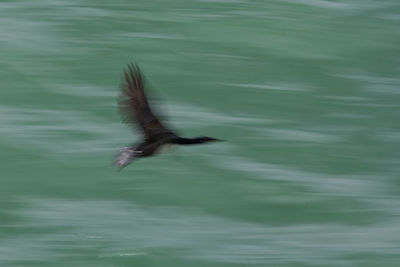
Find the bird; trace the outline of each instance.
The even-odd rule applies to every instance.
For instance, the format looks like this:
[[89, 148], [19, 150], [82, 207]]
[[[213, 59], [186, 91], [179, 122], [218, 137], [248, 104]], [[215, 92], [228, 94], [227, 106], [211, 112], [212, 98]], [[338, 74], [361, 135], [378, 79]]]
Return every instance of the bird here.
[[142, 140], [139, 142], [130, 146], [122, 148], [117, 155], [114, 165], [121, 169], [125, 167], [133, 161], [140, 158], [149, 157], [154, 155], [167, 145], [188, 145], [203, 144], [213, 142], [224, 141], [220, 139], [206, 136], [188, 138], [180, 136], [176, 132], [165, 126], [165, 124], [158, 119], [151, 107], [146, 95], [145, 84], [145, 79], [138, 65], [130, 63], [124, 73], [120, 88], [120, 95], [118, 103], [120, 114], [125, 122], [136, 125], [142, 135]]

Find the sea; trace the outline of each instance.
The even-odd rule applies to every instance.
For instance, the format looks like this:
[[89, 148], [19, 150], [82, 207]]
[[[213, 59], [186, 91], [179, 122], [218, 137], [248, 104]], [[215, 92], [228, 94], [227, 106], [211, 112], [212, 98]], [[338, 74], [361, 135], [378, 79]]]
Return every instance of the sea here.
[[[400, 4], [397, 0], [46, 0], [0, 0], [0, 266], [81, 267], [162, 267], [327, 266], [398, 267], [400, 262]], [[145, 76], [155, 112], [172, 129], [184, 136], [212, 136], [225, 141], [205, 145], [176, 147], [156, 157], [139, 159], [120, 171], [112, 164], [119, 149], [141, 141], [141, 133], [123, 122], [117, 108], [124, 68], [131, 62], [139, 65]]]

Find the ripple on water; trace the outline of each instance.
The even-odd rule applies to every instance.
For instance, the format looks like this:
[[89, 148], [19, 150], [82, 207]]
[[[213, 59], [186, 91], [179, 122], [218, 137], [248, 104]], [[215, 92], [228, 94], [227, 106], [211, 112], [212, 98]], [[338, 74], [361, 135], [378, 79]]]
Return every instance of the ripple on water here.
[[[200, 212], [172, 207], [153, 207], [136, 205], [121, 201], [73, 201], [58, 199], [26, 199], [27, 208], [17, 211], [23, 220], [19, 226], [38, 231], [23, 239], [16, 236], [0, 240], [2, 254], [0, 261], [4, 264], [25, 261], [50, 261], [60, 257], [80, 256], [115, 257], [138, 257], [152, 254], [154, 249], [179, 249], [183, 252], [176, 257], [214, 262], [238, 264], [286, 264], [295, 262], [306, 265], [325, 265], [328, 258], [330, 264], [335, 263], [352, 264], [354, 260], [342, 256], [350, 252], [355, 254], [389, 256], [395, 255], [400, 247], [400, 236], [392, 234], [400, 231], [398, 220], [390, 220], [383, 223], [353, 227], [335, 224], [290, 226], [272, 226], [249, 223], [213, 216]], [[91, 246], [95, 250], [85, 250]]]

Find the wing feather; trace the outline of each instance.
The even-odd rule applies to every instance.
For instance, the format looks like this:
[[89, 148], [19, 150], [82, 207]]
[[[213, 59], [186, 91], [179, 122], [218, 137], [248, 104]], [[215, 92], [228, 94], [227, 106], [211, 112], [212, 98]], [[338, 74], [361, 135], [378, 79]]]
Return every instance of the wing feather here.
[[122, 117], [125, 122], [137, 124], [144, 134], [147, 139], [148, 139], [157, 134], [162, 133], [173, 133], [167, 128], [166, 128], [154, 114], [148, 102], [145, 92], [145, 80], [139, 67], [135, 64], [129, 64], [128, 69], [124, 71], [124, 78], [121, 84], [121, 96], [119, 102], [119, 107]]

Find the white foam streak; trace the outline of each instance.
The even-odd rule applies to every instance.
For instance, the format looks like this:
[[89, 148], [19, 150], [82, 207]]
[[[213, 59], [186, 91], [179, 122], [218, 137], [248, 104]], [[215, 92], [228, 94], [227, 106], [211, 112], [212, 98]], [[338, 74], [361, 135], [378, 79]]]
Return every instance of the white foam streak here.
[[[18, 260], [44, 260], [75, 255], [71, 250], [96, 245], [99, 257], [134, 257], [148, 254], [155, 248], [172, 249], [182, 249], [185, 253], [180, 254], [181, 258], [208, 260], [224, 263], [239, 264], [277, 264], [288, 263], [287, 259], [293, 259], [304, 265], [323, 265], [329, 257], [330, 262], [351, 264], [353, 260], [340, 257], [350, 251], [354, 253], [371, 253], [391, 256], [399, 250], [400, 236], [393, 234], [400, 231], [399, 223], [395, 221], [355, 227], [334, 224], [316, 225], [312, 224], [295, 226], [270, 226], [227, 219], [192, 210], [185, 210], [173, 207], [152, 207], [136, 205], [121, 201], [71, 201], [59, 199], [26, 199], [28, 207], [19, 211], [18, 215], [24, 219], [20, 226], [37, 229], [38, 233], [22, 239], [16, 237], [0, 240], [0, 261], [4, 263], [14, 262]], [[85, 256], [84, 248], [78, 255]], [[56, 242], [61, 239], [65, 242]], [[204, 246], [205, 241], [208, 245]]]

